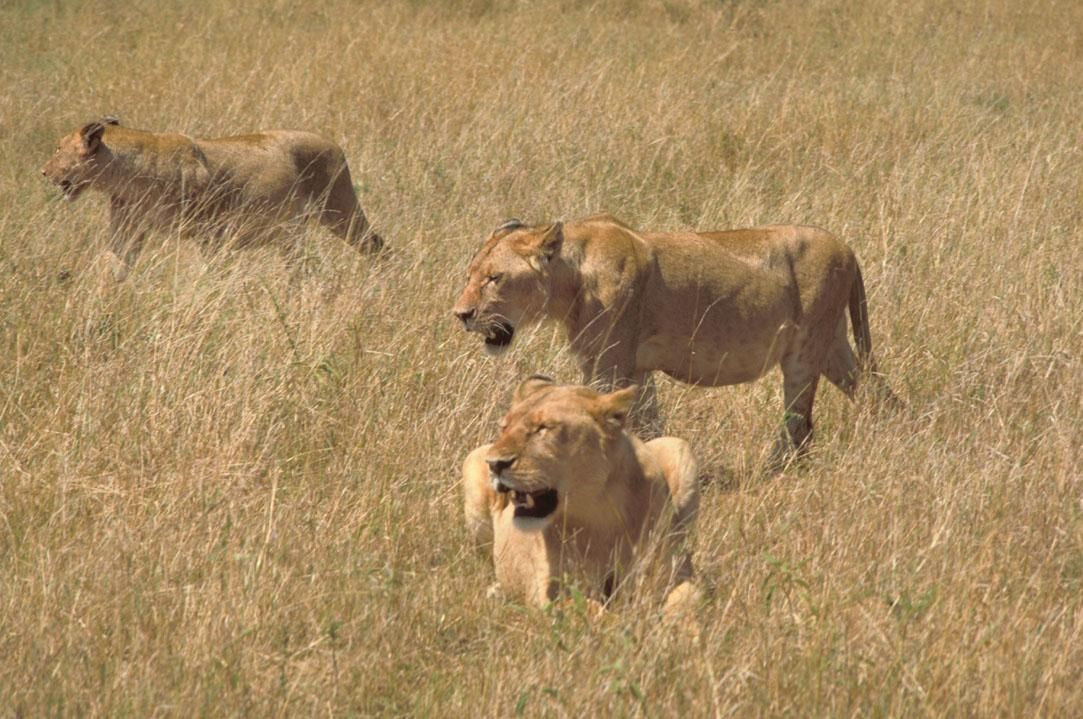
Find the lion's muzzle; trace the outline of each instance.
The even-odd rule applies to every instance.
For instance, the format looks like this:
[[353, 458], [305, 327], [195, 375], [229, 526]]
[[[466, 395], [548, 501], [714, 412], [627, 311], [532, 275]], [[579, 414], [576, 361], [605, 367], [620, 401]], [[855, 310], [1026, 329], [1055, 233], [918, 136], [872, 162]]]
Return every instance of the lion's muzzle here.
[[498, 478], [503, 471], [511, 467], [517, 459], [514, 457], [507, 458], [503, 457], [497, 457], [499, 458], [485, 459], [492, 475]]
[[462, 321], [466, 329], [470, 329], [471, 322], [474, 318], [476, 314], [476, 309], [471, 307], [472, 308], [461, 309], [457, 307], [452, 310], [452, 311], [455, 316]]
[[532, 518], [539, 519], [547, 517], [555, 511], [558, 505], [559, 497], [557, 490], [550, 488], [531, 491], [514, 488], [502, 476], [503, 472], [509, 469], [515, 464], [517, 457], [496, 457], [486, 459], [490, 472], [490, 479], [493, 490], [500, 494], [510, 494], [512, 503], [514, 507], [514, 516], [518, 518]]
[[539, 519], [547, 517], [555, 511], [558, 505], [559, 497], [557, 490], [553, 489], [546, 489], [533, 492], [525, 492], [511, 489], [511, 496], [514, 507], [514, 517], [519, 518], [532, 518]]
[[462, 322], [466, 331], [475, 332], [483, 336], [486, 351], [492, 354], [499, 354], [510, 345], [514, 338], [515, 331], [514, 327], [508, 320], [499, 317], [491, 318], [480, 318], [475, 307], [462, 308], [456, 307], [451, 311]]
[[505, 320], [495, 320], [489, 327], [484, 341], [487, 348], [504, 348], [511, 344], [514, 337], [514, 328], [510, 323]]

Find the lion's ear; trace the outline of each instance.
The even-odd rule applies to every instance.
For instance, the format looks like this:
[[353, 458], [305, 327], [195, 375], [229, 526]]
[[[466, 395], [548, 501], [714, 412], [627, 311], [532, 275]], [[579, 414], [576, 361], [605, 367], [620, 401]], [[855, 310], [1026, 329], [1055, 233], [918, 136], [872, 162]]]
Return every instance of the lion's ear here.
[[560, 253], [564, 239], [563, 224], [560, 220], [548, 227], [538, 243], [538, 254], [546, 261], [550, 261]]
[[602, 417], [607, 426], [615, 430], [622, 429], [625, 425], [626, 420], [634, 405], [637, 397], [638, 388], [635, 384], [624, 389], [600, 396], [598, 401], [601, 407]]
[[540, 374], [534, 374], [519, 384], [513, 395], [513, 402], [517, 403], [528, 397], [543, 388], [554, 385], [554, 380], [550, 377]]
[[100, 145], [102, 136], [106, 125], [116, 123], [111, 123], [106, 120], [89, 123], [80, 129], [80, 134], [83, 144], [83, 148], [86, 154], [91, 154], [95, 152]]
[[494, 230], [494, 234], [503, 231], [512, 231], [521, 228], [525, 226], [523, 222], [517, 218], [510, 218], [506, 220]]

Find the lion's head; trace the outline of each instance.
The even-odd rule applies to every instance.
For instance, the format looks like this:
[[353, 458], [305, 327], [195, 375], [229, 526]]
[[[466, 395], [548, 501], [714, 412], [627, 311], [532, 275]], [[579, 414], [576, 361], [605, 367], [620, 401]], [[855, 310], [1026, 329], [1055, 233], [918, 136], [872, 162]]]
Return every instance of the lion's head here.
[[559, 252], [564, 239], [562, 222], [531, 228], [516, 220], [509, 220], [496, 229], [469, 265], [466, 286], [452, 311], [464, 324], [466, 329], [484, 336], [485, 348], [491, 354], [499, 354], [511, 344], [517, 328], [542, 318], [549, 300], [551, 285], [550, 263]]
[[67, 200], [75, 200], [99, 175], [103, 167], [99, 157], [102, 139], [106, 125], [119, 125], [119, 121], [113, 117], [105, 117], [97, 121], [89, 123], [60, 139], [54, 155], [42, 168], [42, 174], [59, 187]]
[[635, 400], [636, 388], [631, 387], [604, 395], [584, 386], [559, 386], [547, 377], [536, 375], [522, 382], [514, 393], [512, 406], [501, 422], [501, 434], [485, 455], [494, 490], [506, 496], [515, 507], [515, 521], [525, 528], [545, 526], [559, 515], [574, 517], [581, 512], [593, 513], [605, 503], [606, 482], [620, 452], [627, 452], [624, 421]]

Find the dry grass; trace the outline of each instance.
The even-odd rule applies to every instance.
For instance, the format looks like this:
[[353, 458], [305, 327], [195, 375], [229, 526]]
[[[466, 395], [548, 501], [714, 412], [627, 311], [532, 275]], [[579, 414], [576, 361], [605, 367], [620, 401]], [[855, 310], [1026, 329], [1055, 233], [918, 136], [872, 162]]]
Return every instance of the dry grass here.
[[[353, 714], [358, 715], [821, 715], [1078, 716], [1083, 714], [1083, 365], [1083, 150], [1083, 6], [1079, 2], [766, 0], [382, 3], [196, 0], [178, 5], [55, 2], [1, 4], [0, 130], [0, 538], [0, 713], [19, 715]], [[490, 361], [449, 316], [468, 255], [503, 217], [570, 218], [605, 208], [642, 227], [710, 229], [789, 221], [821, 224], [851, 241], [864, 265], [878, 355], [910, 411], [883, 418], [825, 388], [820, 395], [815, 456], [783, 477], [765, 481], [756, 468], [780, 421], [778, 375], [749, 386], [703, 391], [663, 382], [662, 398], [671, 433], [688, 438], [718, 480], [707, 485], [695, 543], [697, 565], [712, 588], [698, 644], [655, 627], [652, 607], [629, 606], [594, 624], [573, 610], [544, 613], [482, 599], [492, 570], [465, 548], [456, 471], [467, 451], [491, 436], [514, 380], [535, 369], [577, 379], [554, 328], [543, 327], [502, 361]], [[100, 295], [95, 274], [104, 240], [105, 203], [94, 195], [67, 206], [35, 175], [62, 132], [107, 112], [133, 126], [211, 136], [262, 127], [313, 128], [345, 146], [368, 214], [397, 253], [375, 265], [315, 231], [306, 240], [310, 271], [297, 285], [273, 250], [204, 257], [188, 242], [159, 236], [126, 282]]]

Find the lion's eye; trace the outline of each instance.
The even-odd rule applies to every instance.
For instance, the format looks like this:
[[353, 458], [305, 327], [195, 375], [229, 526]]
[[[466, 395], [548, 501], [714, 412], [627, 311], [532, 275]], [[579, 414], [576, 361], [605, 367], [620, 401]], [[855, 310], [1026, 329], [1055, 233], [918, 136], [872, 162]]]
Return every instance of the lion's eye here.
[[504, 275], [498, 274], [491, 274], [486, 277], [485, 284], [495, 284], [500, 282], [503, 276]]

